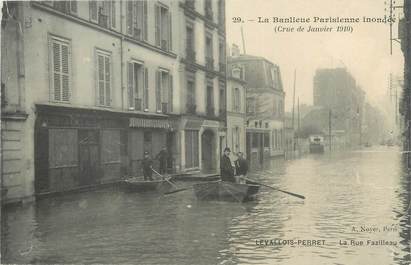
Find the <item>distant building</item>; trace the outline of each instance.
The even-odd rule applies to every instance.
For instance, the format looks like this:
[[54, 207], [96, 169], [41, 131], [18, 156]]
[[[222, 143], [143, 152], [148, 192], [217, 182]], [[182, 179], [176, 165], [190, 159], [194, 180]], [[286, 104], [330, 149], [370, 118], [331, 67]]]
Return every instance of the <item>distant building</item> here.
[[328, 112], [327, 118], [323, 121], [317, 121], [322, 123], [328, 127], [330, 118], [328, 116], [331, 112], [331, 121], [332, 130], [343, 130], [347, 133], [349, 141], [351, 145], [357, 145], [361, 144], [362, 139], [362, 123], [364, 107], [365, 95], [364, 91], [357, 85], [355, 80], [349, 72], [344, 68], [331, 68], [329, 69], [318, 69], [315, 74], [314, 79], [313, 99], [314, 99], [314, 107], [322, 107], [327, 114]]
[[238, 68], [244, 69], [239, 75], [247, 82], [246, 108], [247, 122], [246, 120], [247, 132], [246, 138], [247, 148], [247, 155], [249, 159], [258, 163], [262, 163], [265, 157], [284, 155], [284, 100], [285, 94], [283, 88], [279, 66], [262, 57], [247, 55], [238, 55], [235, 51], [237, 50], [234, 46], [233, 51], [233, 56], [228, 58], [229, 66], [229, 71]]
[[241, 74], [243, 71], [241, 67], [233, 68], [229, 74], [228, 72], [227, 83], [227, 146], [231, 147], [231, 151], [236, 154], [241, 151], [245, 154], [246, 150], [246, 130], [245, 126], [246, 120], [246, 82], [242, 78]]

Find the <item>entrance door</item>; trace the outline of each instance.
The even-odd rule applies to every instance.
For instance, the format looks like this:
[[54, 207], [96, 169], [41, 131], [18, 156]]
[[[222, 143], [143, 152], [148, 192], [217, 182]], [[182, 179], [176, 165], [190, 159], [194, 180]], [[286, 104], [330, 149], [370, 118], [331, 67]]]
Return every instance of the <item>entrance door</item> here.
[[79, 130], [79, 178], [80, 176], [79, 182], [80, 186], [90, 185], [96, 183], [99, 178], [98, 174], [99, 160], [99, 134], [97, 130]]
[[261, 165], [263, 164], [264, 160], [264, 134], [262, 133], [258, 133], [259, 137], [259, 161]]
[[202, 135], [201, 139], [202, 149], [202, 171], [205, 173], [209, 173], [213, 171], [214, 166], [215, 162], [213, 160], [214, 137], [213, 131], [209, 130], [205, 130]]
[[174, 149], [175, 151], [174, 140], [175, 134], [174, 132], [171, 132], [167, 133], [166, 143], [167, 153], [168, 151], [167, 165], [167, 169], [168, 173], [175, 173], [173, 172], [174, 164]]

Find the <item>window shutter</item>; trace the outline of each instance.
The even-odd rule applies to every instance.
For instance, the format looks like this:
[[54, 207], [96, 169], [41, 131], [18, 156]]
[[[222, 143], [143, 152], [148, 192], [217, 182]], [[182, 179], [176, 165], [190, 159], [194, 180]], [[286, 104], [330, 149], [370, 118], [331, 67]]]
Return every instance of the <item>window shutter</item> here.
[[93, 0], [89, 2], [90, 14], [90, 20], [95, 21], [93, 22], [97, 22], [97, 2], [94, 0]]
[[[166, 103], [168, 102], [169, 90], [169, 84], [168, 81], [164, 87], [163, 77], [163, 73], [161, 72], [160, 72], [160, 76], [161, 92], [161, 103]], [[167, 76], [168, 78], [168, 75]]]
[[64, 101], [69, 101], [70, 94], [69, 87], [69, 49], [68, 45], [63, 44], [61, 45], [61, 49], [62, 73], [61, 72], [62, 80], [62, 96], [61, 100]]
[[104, 57], [105, 63], [105, 92], [106, 106], [110, 106], [111, 104], [111, 83], [110, 62], [110, 58], [107, 56]]
[[160, 71], [156, 71], [156, 111], [161, 110], [161, 84], [160, 75]]
[[127, 63], [128, 85], [128, 90], [129, 108], [130, 108], [134, 106], [134, 100], [133, 87], [133, 64], [130, 62]]
[[232, 111], [236, 111], [236, 97], [235, 88], [233, 88], [232, 91]]
[[173, 50], [172, 49], [172, 18], [170, 10], [168, 13], [169, 25], [169, 33], [168, 31], [169, 35], [168, 37], [169, 47], [169, 51]]
[[147, 16], [148, 10], [147, 5], [147, 1], [145, 1], [147, 0], [143, 1], [143, 38], [146, 42], [147, 40], [147, 31], [148, 33], [147, 24]]
[[148, 81], [148, 70], [145, 66], [144, 71], [144, 108], [147, 109], [149, 108], [149, 96]]
[[155, 5], [155, 43], [157, 46], [161, 46], [160, 33], [160, 7], [157, 5]]
[[173, 112], [173, 77], [170, 73], [169, 76], [169, 98], [168, 100], [169, 104], [169, 108], [170, 112]]
[[112, 28], [116, 28], [116, 1], [111, 0], [111, 26]]
[[54, 95], [53, 100], [61, 101], [61, 68], [60, 63], [61, 65], [60, 51], [60, 47], [61, 47], [59, 43], [53, 42], [53, 48], [52, 46], [53, 52], [53, 89]]
[[127, 1], [127, 12], [126, 16], [127, 30], [127, 34], [132, 35], [133, 33], [133, 1]]
[[98, 59], [98, 93], [99, 103], [100, 105], [104, 105], [105, 101], [104, 96], [104, 57], [101, 55], [97, 55]]

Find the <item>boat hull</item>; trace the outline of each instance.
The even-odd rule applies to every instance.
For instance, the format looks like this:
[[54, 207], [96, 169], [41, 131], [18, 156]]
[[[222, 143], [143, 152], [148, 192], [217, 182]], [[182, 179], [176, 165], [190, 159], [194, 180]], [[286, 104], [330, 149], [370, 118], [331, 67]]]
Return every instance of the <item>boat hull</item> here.
[[221, 181], [215, 181], [211, 182], [201, 183], [193, 185], [195, 196], [200, 200], [212, 200], [233, 201], [242, 202], [252, 200], [259, 190], [260, 186], [258, 185], [243, 184]]
[[126, 190], [130, 192], [151, 192], [156, 191], [154, 192], [164, 193], [172, 190], [173, 186], [169, 183], [169, 181], [164, 180], [144, 181], [133, 179], [127, 179], [122, 182], [122, 185], [125, 189]]

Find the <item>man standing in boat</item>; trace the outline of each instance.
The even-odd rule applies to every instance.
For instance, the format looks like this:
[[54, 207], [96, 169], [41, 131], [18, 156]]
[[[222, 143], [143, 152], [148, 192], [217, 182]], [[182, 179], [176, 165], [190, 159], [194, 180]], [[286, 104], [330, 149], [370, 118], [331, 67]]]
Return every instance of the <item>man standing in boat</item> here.
[[150, 180], [151, 181], [153, 180], [152, 175], [152, 168], [153, 162], [149, 155], [148, 151], [144, 152], [144, 159], [142, 160], [142, 164], [144, 179], [144, 181]]
[[231, 152], [230, 148], [226, 147], [224, 150], [223, 154], [220, 161], [220, 170], [221, 180], [224, 181], [235, 182], [234, 174], [234, 170], [230, 160], [229, 156]]
[[248, 163], [246, 159], [244, 159], [243, 154], [242, 152], [238, 152], [237, 157], [238, 155], [238, 159], [235, 161], [236, 175], [236, 182], [239, 183], [245, 184], [245, 180], [244, 178], [246, 177], [248, 170]]
[[160, 151], [156, 157], [159, 161], [159, 172], [160, 174], [164, 174], [167, 173], [167, 163], [168, 155], [167, 148], [165, 147], [163, 147], [161, 151]]

